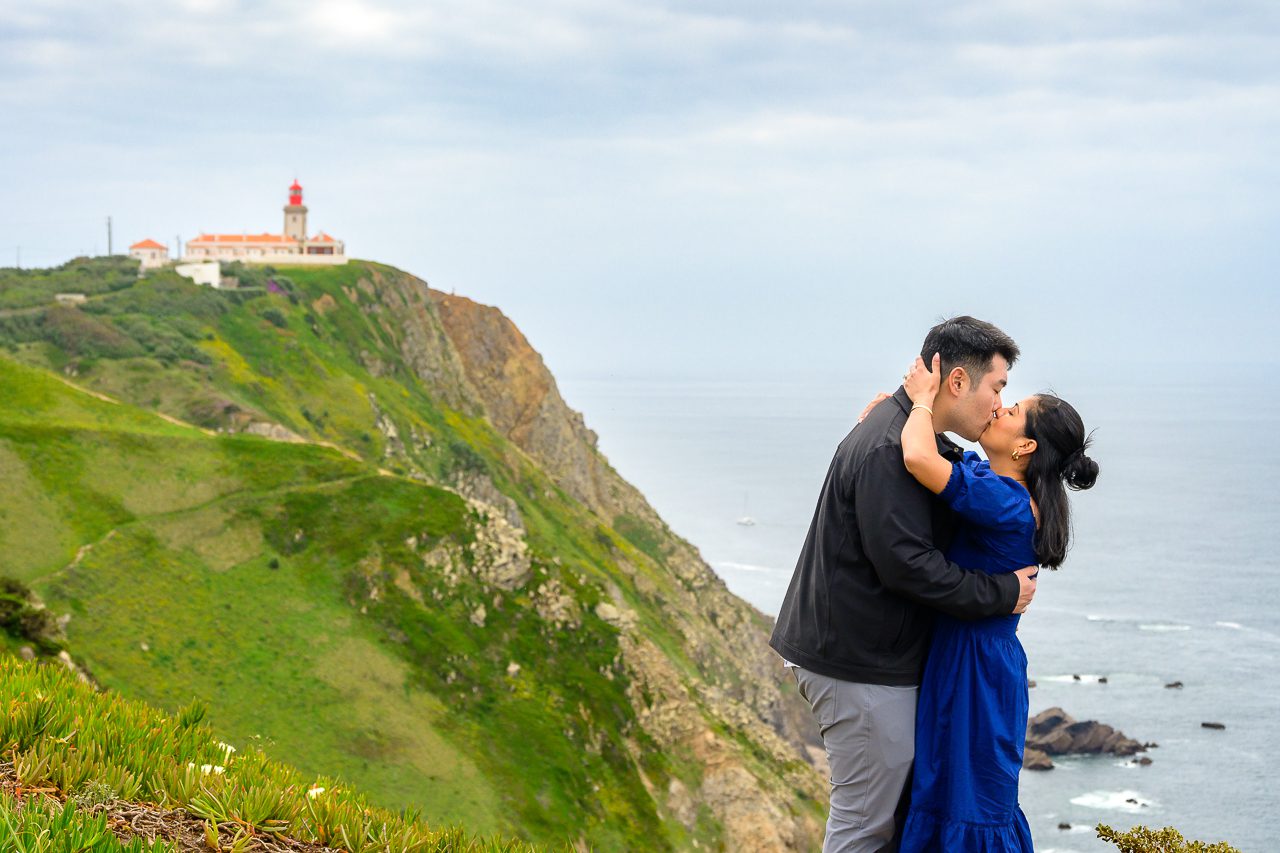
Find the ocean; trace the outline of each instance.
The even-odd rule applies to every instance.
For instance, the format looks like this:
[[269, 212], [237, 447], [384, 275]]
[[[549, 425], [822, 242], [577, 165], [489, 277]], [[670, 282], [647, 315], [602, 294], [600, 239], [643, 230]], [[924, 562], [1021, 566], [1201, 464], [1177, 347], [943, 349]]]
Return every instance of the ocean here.
[[[1276, 850], [1280, 827], [1271, 825], [1280, 799], [1265, 767], [1280, 753], [1280, 611], [1280, 560], [1274, 538], [1280, 530], [1280, 443], [1270, 433], [1280, 411], [1280, 383], [1262, 367], [1149, 369], [1137, 378], [1071, 366], [1052, 377], [1015, 368], [1006, 402], [1047, 387], [1047, 377], [1096, 432], [1092, 455], [1101, 465], [1096, 488], [1073, 495], [1075, 544], [1062, 570], [1042, 573], [1037, 596], [1019, 630], [1030, 661], [1031, 714], [1058, 705], [1079, 720], [1100, 720], [1143, 742], [1155, 742], [1148, 767], [1110, 756], [1055, 759], [1055, 770], [1021, 774], [1020, 798], [1041, 853], [1115, 850], [1095, 837], [1094, 824], [1175, 826], [1189, 838], [1229, 842], [1247, 853]], [[642, 490], [673, 530], [696, 545], [729, 588], [768, 615], [777, 614], [832, 454], [874, 392], [896, 388], [895, 373], [881, 381], [870, 378], [723, 381], [703, 380], [568, 379], [560, 390], [600, 436], [600, 447], [620, 473]], [[1203, 728], [1201, 722], [1223, 723], [1221, 730]]]

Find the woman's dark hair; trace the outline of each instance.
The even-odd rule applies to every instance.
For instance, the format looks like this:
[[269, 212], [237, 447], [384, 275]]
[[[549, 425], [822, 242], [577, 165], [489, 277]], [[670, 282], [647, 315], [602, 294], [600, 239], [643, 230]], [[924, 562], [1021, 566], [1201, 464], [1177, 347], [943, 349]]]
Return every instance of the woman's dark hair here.
[[1099, 470], [1097, 463], [1085, 453], [1091, 443], [1091, 436], [1086, 435], [1082, 419], [1071, 405], [1051, 394], [1038, 394], [1035, 405], [1027, 409], [1025, 435], [1038, 443], [1029, 459], [1027, 471], [1027, 487], [1039, 507], [1040, 521], [1035, 540], [1035, 549], [1040, 565], [1056, 569], [1064, 561], [1070, 545], [1071, 530], [1070, 509], [1066, 489], [1083, 490], [1094, 486]]

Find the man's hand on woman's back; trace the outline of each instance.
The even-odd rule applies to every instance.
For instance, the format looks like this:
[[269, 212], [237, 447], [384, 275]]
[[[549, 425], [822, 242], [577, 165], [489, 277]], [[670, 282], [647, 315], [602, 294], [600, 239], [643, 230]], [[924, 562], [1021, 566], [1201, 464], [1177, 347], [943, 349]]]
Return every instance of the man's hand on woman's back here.
[[1013, 614], [1021, 614], [1026, 610], [1035, 595], [1039, 566], [1028, 566], [1013, 572], [1019, 579], [1019, 596]]

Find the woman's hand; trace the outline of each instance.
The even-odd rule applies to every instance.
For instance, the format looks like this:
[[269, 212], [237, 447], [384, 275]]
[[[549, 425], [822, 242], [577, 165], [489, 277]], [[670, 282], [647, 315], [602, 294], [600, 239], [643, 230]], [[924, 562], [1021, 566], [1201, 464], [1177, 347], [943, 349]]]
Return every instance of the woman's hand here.
[[923, 358], [918, 355], [904, 378], [904, 387], [913, 404], [921, 404], [927, 407], [931, 407], [940, 387], [940, 354], [935, 353], [932, 360], [932, 371], [926, 368]]
[[877, 405], [890, 397], [890, 393], [880, 392], [876, 396], [864, 409], [858, 417], [857, 423], [862, 423], [872, 410]]

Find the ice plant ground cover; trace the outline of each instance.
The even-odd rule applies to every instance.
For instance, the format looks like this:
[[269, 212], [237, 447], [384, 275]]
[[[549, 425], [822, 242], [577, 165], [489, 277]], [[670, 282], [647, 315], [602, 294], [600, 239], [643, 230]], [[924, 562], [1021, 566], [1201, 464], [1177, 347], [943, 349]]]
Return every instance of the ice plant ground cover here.
[[[204, 710], [196, 704], [173, 716], [110, 693], [99, 693], [60, 665], [31, 663], [0, 656], [0, 751], [10, 764], [13, 787], [0, 797], [0, 849], [51, 853], [55, 851], [178, 850], [187, 848], [135, 839], [123, 844], [111, 829], [101, 806], [115, 802], [184, 810], [216, 832], [216, 827], [232, 827], [244, 850], [259, 849], [249, 841], [290, 838], [360, 853], [376, 851], [522, 851], [535, 849], [515, 841], [469, 838], [457, 828], [431, 827], [414, 813], [398, 814], [375, 807], [336, 780], [308, 778], [254, 749], [230, 750], [202, 722]], [[205, 772], [204, 766], [225, 768], [223, 773]]]

